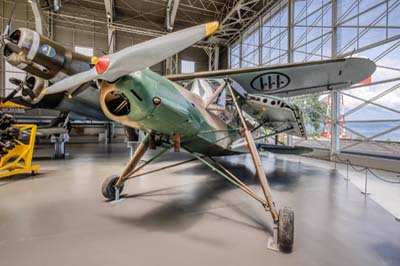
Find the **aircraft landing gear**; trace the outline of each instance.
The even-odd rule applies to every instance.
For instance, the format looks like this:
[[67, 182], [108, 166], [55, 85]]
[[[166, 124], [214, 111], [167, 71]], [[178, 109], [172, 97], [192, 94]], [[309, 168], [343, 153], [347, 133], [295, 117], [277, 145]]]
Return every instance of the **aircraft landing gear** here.
[[105, 198], [112, 200], [119, 199], [119, 196], [122, 191], [125, 181], [135, 172], [139, 170], [143, 166], [141, 166], [136, 169], [135, 168], [146, 151], [148, 147], [149, 143], [149, 133], [146, 136], [138, 146], [134, 154], [128, 163], [122, 174], [119, 176], [111, 176], [106, 179], [103, 183], [102, 188], [102, 193]]
[[[147, 173], [133, 175], [145, 166], [153, 161], [169, 150], [172, 147], [167, 146], [162, 150], [150, 159], [146, 161], [142, 164], [138, 165], [141, 161], [141, 159], [145, 153], [149, 146], [150, 133], [149, 135], [148, 133], [138, 146], [136, 150], [123, 172], [120, 176], [114, 175], [109, 177], [103, 182], [102, 189], [102, 193], [104, 197], [110, 200], [119, 200], [119, 196], [123, 189], [125, 181], [136, 177], [141, 176]], [[179, 163], [157, 169], [149, 172], [155, 172], [164, 169], [182, 164], [183, 163]]]
[[279, 246], [282, 250], [288, 250], [292, 249], [293, 244], [294, 240], [294, 211], [287, 207], [282, 208], [284, 209], [280, 209], [279, 214], [278, 227], [277, 238], [277, 242]]
[[106, 178], [107, 179], [103, 182], [102, 189], [102, 193], [104, 197], [110, 200], [116, 200], [120, 193], [122, 192], [124, 185], [120, 186], [117, 192], [117, 188], [115, 185], [117, 182], [119, 178], [119, 176], [117, 175], [113, 175]]
[[192, 153], [193, 156], [211, 169], [216, 172], [236, 186], [251, 197], [261, 203], [265, 210], [270, 212], [274, 220], [274, 229], [273, 236], [269, 238], [267, 248], [276, 251], [291, 251], [293, 245], [294, 239], [294, 211], [287, 207], [280, 209], [275, 221], [271, 207], [275, 209], [274, 203], [270, 206], [267, 200], [257, 195], [257, 193], [244, 183], [236, 176], [222, 165], [211, 157], [205, 157], [195, 153]]

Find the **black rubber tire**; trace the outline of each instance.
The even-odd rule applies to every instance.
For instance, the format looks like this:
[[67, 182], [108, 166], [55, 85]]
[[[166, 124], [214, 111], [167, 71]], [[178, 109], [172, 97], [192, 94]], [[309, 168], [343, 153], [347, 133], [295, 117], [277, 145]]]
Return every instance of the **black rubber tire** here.
[[287, 207], [285, 207], [279, 211], [278, 232], [278, 243], [281, 249], [287, 250], [291, 250], [293, 246], [294, 240], [294, 214], [293, 210]]
[[[115, 185], [119, 178], [119, 176], [115, 175], [113, 175], [105, 179], [102, 185], [102, 193], [104, 197], [110, 200], [114, 200], [115, 198]], [[120, 194], [122, 191], [124, 186], [122, 185], [119, 190]]]

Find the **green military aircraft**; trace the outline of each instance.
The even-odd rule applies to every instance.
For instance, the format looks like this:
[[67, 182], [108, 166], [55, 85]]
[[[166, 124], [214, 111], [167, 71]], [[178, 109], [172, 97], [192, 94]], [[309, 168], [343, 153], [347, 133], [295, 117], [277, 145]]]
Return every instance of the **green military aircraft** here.
[[[28, 29], [19, 29], [5, 39], [4, 53], [8, 62], [27, 71], [35, 76], [52, 82], [52, 86], [36, 88], [33, 96], [27, 96], [35, 105], [55, 95], [66, 99], [74, 96], [69, 102], [85, 97], [92, 99], [93, 108], [101, 109], [107, 118], [131, 128], [141, 129], [147, 133], [134, 154], [121, 174], [109, 177], [103, 182], [102, 193], [109, 200], [118, 199], [126, 181], [135, 177], [145, 175], [140, 170], [170, 149], [178, 151], [182, 148], [230, 181], [259, 202], [271, 213], [275, 226], [275, 241], [271, 242], [271, 247], [291, 248], [293, 244], [294, 228], [294, 212], [289, 208], [276, 209], [252, 133], [261, 128], [272, 129], [272, 134], [260, 136], [257, 140], [284, 132], [305, 138], [306, 132], [301, 111], [286, 97], [346, 88], [365, 79], [375, 71], [375, 64], [368, 59], [358, 58], [337, 59], [324, 61], [212, 71], [166, 76], [160, 76], [147, 68], [162, 61], [212, 34], [218, 27], [218, 22], [212, 22], [165, 35], [124, 49], [113, 54], [89, 58], [70, 51], [60, 45], [41, 36]], [[216, 161], [213, 157], [250, 152], [263, 193], [263, 197], [258, 195], [231, 172]], [[161, 146], [161, 151], [143, 164], [138, 164], [148, 148], [154, 149]], [[97, 85], [98, 89], [93, 89], [93, 80]], [[91, 91], [90, 95], [83, 96], [87, 90]], [[167, 166], [172, 167], [188, 161]]]

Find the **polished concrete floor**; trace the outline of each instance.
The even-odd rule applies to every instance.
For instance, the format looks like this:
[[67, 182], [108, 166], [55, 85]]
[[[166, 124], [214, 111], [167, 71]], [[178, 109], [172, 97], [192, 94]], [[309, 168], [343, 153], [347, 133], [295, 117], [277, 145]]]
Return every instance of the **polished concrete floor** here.
[[[0, 181], [0, 265], [12, 266], [39, 265], [260, 265], [400, 265], [400, 223], [394, 220], [393, 216], [368, 197], [364, 197], [356, 187], [331, 170], [316, 163], [290, 160], [265, 154], [263, 161], [277, 206], [291, 206], [295, 211], [295, 245], [292, 253], [277, 253], [267, 249], [267, 240], [272, 234], [271, 218], [258, 203], [198, 162], [194, 162], [127, 182], [124, 190], [125, 198], [117, 203], [106, 202], [100, 192], [102, 182], [106, 176], [122, 171], [129, 152], [122, 143], [108, 146], [91, 144], [87, 145], [69, 145], [71, 158], [63, 161], [49, 161], [50, 147], [38, 147], [35, 162], [43, 165], [39, 175], [32, 177], [21, 177]], [[260, 193], [249, 156], [224, 157], [223, 163]], [[186, 153], [169, 153], [147, 169], [190, 158]]]

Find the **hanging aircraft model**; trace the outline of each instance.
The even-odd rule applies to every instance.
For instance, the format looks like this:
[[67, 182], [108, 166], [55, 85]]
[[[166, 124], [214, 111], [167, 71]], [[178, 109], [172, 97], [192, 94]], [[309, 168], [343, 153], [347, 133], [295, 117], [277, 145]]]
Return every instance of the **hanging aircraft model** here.
[[[213, 71], [167, 76], [160, 76], [147, 68], [160, 62], [214, 33], [218, 27], [218, 22], [212, 22], [172, 33], [126, 48], [113, 54], [89, 58], [69, 50], [29, 29], [21, 28], [9, 35], [4, 35], [4, 56], [9, 63], [32, 74], [37, 80], [31, 88], [31, 93], [25, 93], [25, 100], [36, 106], [52, 98], [62, 99], [71, 111], [80, 108], [72, 103], [79, 97], [87, 99], [95, 108], [97, 103], [106, 117], [128, 127], [141, 129], [147, 133], [134, 154], [121, 174], [109, 177], [103, 182], [102, 193], [109, 200], [118, 199], [126, 181], [145, 174], [138, 171], [172, 148], [178, 152], [182, 147], [200, 161], [220, 174], [249, 195], [261, 203], [265, 210], [270, 212], [275, 225], [274, 234], [277, 238], [275, 243], [281, 248], [289, 249], [293, 246], [294, 228], [294, 212], [289, 208], [276, 209], [252, 133], [261, 128], [273, 129], [273, 134], [259, 137], [257, 139], [284, 132], [305, 138], [305, 128], [301, 112], [293, 103], [281, 97], [287, 97], [348, 87], [370, 76], [375, 71], [375, 64], [367, 59], [353, 58], [237, 69]], [[238, 154], [250, 153], [264, 196], [260, 196], [231, 172], [212, 157]], [[143, 164], [137, 165], [148, 148], [155, 149], [158, 145], [162, 150]], [[189, 81], [185, 88], [177, 82]], [[168, 166], [172, 167], [189, 161], [185, 161]], [[93, 89], [93, 80], [99, 89]], [[167, 167], [150, 171], [155, 172]], [[53, 85], [44, 86], [48, 82]]]

